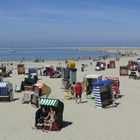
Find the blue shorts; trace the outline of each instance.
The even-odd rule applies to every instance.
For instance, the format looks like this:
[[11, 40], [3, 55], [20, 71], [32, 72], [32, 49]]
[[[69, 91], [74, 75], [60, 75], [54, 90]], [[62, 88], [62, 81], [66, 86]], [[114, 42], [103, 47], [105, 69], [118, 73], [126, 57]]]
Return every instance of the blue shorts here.
[[44, 123], [44, 117], [40, 117], [40, 119], [39, 117], [37, 122], [41, 124]]

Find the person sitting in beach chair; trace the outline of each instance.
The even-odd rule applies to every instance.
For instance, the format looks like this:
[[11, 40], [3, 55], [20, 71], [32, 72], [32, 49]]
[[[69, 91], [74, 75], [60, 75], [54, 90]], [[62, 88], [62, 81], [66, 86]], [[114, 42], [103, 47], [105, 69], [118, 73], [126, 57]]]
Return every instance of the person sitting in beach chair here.
[[44, 119], [47, 115], [47, 111], [46, 111], [45, 107], [40, 108], [36, 113], [35, 118], [35, 126], [39, 125], [43, 125], [44, 121]]
[[[50, 132], [52, 130], [52, 126], [53, 124], [56, 120], [56, 112], [52, 109], [54, 108], [50, 107], [50, 110], [47, 116], [47, 117], [44, 118], [44, 127], [46, 125], [50, 127], [49, 130]], [[44, 129], [43, 130], [44, 132]]]

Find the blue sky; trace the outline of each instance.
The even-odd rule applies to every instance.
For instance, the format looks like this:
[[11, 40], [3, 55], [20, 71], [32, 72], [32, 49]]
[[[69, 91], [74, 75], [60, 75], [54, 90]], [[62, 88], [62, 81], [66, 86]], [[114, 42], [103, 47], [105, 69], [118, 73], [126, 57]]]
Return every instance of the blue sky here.
[[0, 45], [30, 45], [63, 46], [124, 46], [140, 46], [140, 0], [0, 0]]

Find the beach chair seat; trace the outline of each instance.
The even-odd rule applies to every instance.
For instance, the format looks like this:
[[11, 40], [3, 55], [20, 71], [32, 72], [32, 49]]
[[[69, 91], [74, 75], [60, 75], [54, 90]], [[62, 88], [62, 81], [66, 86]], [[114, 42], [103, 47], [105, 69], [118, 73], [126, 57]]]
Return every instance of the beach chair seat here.
[[[51, 131], [59, 131], [60, 129], [58, 123], [56, 121], [52, 123], [52, 126]], [[45, 124], [43, 127], [44, 130], [50, 130], [50, 124]]]
[[37, 124], [36, 127], [36, 129], [43, 129], [44, 125], [43, 127], [43, 124]]

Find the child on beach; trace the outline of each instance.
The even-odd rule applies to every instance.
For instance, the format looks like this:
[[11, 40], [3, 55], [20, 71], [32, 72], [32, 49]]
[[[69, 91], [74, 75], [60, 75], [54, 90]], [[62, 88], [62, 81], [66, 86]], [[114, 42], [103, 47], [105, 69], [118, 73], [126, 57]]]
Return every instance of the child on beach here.
[[74, 81], [71, 85], [70, 90], [71, 90], [71, 94], [74, 98], [75, 96], [75, 83]]
[[75, 100], [76, 104], [79, 97], [80, 101], [81, 103], [82, 93], [82, 87], [80, 83], [78, 82], [75, 86], [75, 97], [76, 95]]

